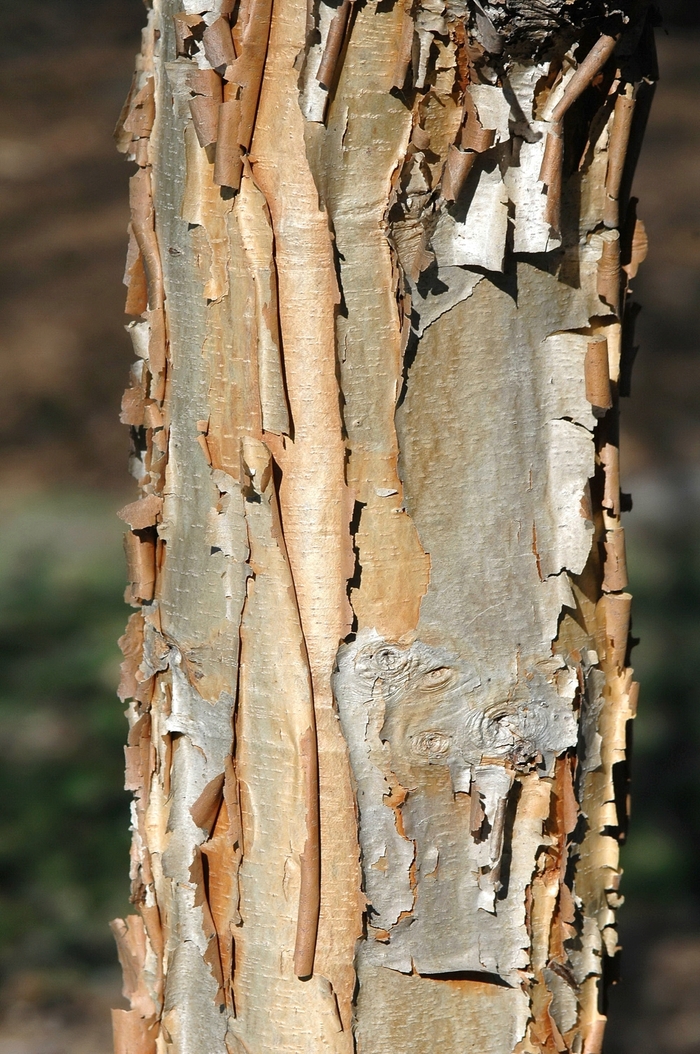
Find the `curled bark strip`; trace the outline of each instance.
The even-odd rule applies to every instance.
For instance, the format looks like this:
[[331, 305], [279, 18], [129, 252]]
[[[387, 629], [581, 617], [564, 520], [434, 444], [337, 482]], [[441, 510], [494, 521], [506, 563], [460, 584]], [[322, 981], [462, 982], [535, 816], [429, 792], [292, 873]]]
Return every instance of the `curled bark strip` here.
[[606, 230], [601, 236], [603, 244], [601, 256], [598, 263], [597, 292], [601, 299], [612, 308], [616, 315], [620, 317], [621, 283], [620, 252], [620, 240], [618, 230]]
[[611, 56], [619, 39], [619, 34], [614, 36], [603, 34], [578, 66], [574, 74], [568, 83], [561, 99], [553, 111], [551, 118], [553, 124], [559, 124], [570, 107], [583, 93], [589, 86]]
[[467, 89], [465, 96], [463, 121], [459, 131], [457, 143], [449, 146], [442, 177], [441, 190], [444, 200], [449, 202], [457, 200], [461, 193], [478, 154], [485, 152], [493, 146], [497, 130], [483, 128], [472, 99]]
[[352, 0], [343, 0], [330, 26], [322, 59], [317, 75], [318, 82], [329, 91], [332, 89], [335, 79], [338, 62], [345, 38], [352, 6]]
[[[244, 489], [251, 564], [256, 574], [248, 594], [242, 622], [242, 663], [246, 667], [241, 679], [238, 724], [239, 775], [255, 814], [255, 831], [265, 830], [267, 843], [263, 852], [259, 835], [244, 853], [242, 865], [242, 914], [261, 912], [286, 871], [293, 848], [303, 836], [300, 859], [298, 913], [294, 936], [294, 973], [298, 978], [312, 976], [320, 906], [320, 867], [318, 761], [311, 676], [292, 574], [283, 535], [270, 451], [262, 442], [245, 436], [242, 446], [242, 471], [248, 482]], [[246, 651], [252, 632], [263, 632], [273, 648], [265, 662], [266, 673], [253, 678], [254, 657]], [[272, 955], [277, 960], [287, 949], [262, 948], [258, 936], [255, 952], [245, 946], [247, 932], [244, 924], [240, 939], [243, 957]], [[282, 803], [265, 795], [273, 778]], [[275, 860], [274, 872], [264, 879], [259, 868], [269, 868], [269, 860]], [[278, 731], [280, 720], [287, 733], [282, 738]]]
[[228, 21], [223, 18], [218, 18], [204, 31], [203, 38], [204, 52], [207, 60], [214, 69], [225, 68], [235, 61], [236, 55], [230, 27]]
[[612, 406], [612, 397], [610, 384], [607, 340], [602, 338], [594, 341], [589, 341], [584, 362], [584, 366], [586, 397], [593, 406], [603, 410], [609, 410]]
[[246, 152], [250, 149], [254, 128], [269, 38], [272, 12], [272, 0], [253, 0], [242, 44], [241, 54], [227, 72], [227, 81], [240, 86], [240, 121], [238, 131], [238, 142]]
[[602, 503], [604, 508], [617, 518], [620, 514], [620, 482], [619, 447], [612, 443], [605, 443], [598, 454], [605, 471], [604, 493]]
[[133, 531], [155, 525], [162, 511], [163, 499], [157, 495], [151, 494], [123, 507], [117, 514], [121, 519], [128, 523]]
[[173, 22], [175, 31], [176, 49], [177, 56], [184, 56], [188, 55], [190, 49], [190, 45], [194, 37], [193, 30], [197, 27], [202, 25], [204, 21], [200, 14], [189, 14], [185, 11], [176, 13], [173, 17]]
[[583, 1054], [602, 1054], [604, 1033], [607, 1022], [607, 1018], [601, 1017], [594, 1020], [590, 1026], [585, 1041]]
[[151, 132], [155, 116], [154, 79], [150, 76], [144, 85], [134, 98], [128, 115], [123, 125], [124, 131], [131, 134], [132, 140], [149, 137]]
[[606, 638], [606, 660], [612, 668], [620, 671], [624, 668], [629, 634], [632, 596], [627, 593], [610, 593], [604, 595], [598, 603], [603, 614]]
[[133, 603], [143, 602], [148, 603], [153, 599], [155, 586], [156, 567], [155, 550], [155, 539], [150, 532], [145, 531], [141, 532], [129, 531], [124, 535], [124, 543], [127, 565], [127, 574], [131, 599]]
[[563, 119], [568, 110], [590, 85], [612, 54], [619, 39], [619, 34], [614, 36], [603, 34], [582, 61], [569, 81], [559, 102], [554, 109], [551, 116], [552, 127], [548, 134], [539, 178], [548, 188], [546, 219], [554, 231], [558, 232], [560, 224], [563, 148]]
[[190, 110], [195, 130], [200, 146], [206, 147], [215, 143], [218, 137], [219, 103], [214, 99], [201, 96], [197, 96], [190, 100]]
[[111, 1010], [114, 1048], [114, 1054], [155, 1054], [157, 1030], [155, 1017], [145, 1018], [136, 1010], [129, 1010], [117, 1009]]
[[[635, 213], [634, 209], [630, 209], [631, 214], [629, 221], [625, 223], [625, 229], [622, 233], [622, 237], [625, 247], [620, 253], [627, 261], [623, 263], [622, 268], [630, 280], [636, 276], [640, 265], [646, 258], [648, 251], [648, 238], [644, 223]], [[631, 226], [631, 236], [629, 230]]]
[[221, 78], [214, 70], [193, 70], [188, 77], [188, 85], [194, 97], [190, 101], [190, 109], [195, 130], [200, 146], [205, 147], [209, 146], [216, 142], [218, 133], [219, 108], [223, 98], [223, 86]]
[[142, 1017], [152, 1017], [155, 1013], [155, 1008], [147, 989], [143, 970], [147, 952], [147, 938], [143, 920], [140, 915], [130, 915], [126, 920], [116, 919], [109, 923], [117, 945], [118, 955], [123, 975], [123, 994], [130, 1002], [132, 1010], [136, 1012]]
[[133, 231], [143, 259], [148, 285], [148, 306], [152, 309], [162, 306], [163, 300], [163, 282], [162, 267], [155, 228], [155, 217], [151, 192], [151, 177], [149, 169], [141, 168], [130, 179], [130, 201]]
[[294, 968], [296, 976], [302, 979], [312, 976], [317, 939], [320, 905], [321, 862], [318, 770], [318, 757], [315, 730], [310, 727], [301, 739], [301, 754], [304, 773], [307, 836], [301, 860], [301, 873], [296, 938], [294, 953]]
[[457, 200], [478, 155], [474, 150], [467, 151], [461, 150], [452, 143], [448, 149], [447, 157], [442, 177], [441, 189], [444, 200], [450, 202]]
[[238, 220], [244, 247], [249, 261], [255, 289], [255, 305], [257, 336], [259, 395], [263, 430], [277, 434], [290, 435], [290, 415], [285, 389], [278, 307], [278, 280], [274, 249], [274, 238], [267, 202], [251, 177], [246, 175], [241, 191], [237, 209]]
[[614, 228], [619, 226], [619, 194], [624, 170], [635, 107], [634, 97], [619, 94], [615, 104], [612, 129], [608, 147], [608, 163], [606, 179], [606, 197], [603, 220], [606, 227]]
[[606, 532], [604, 540], [605, 556], [603, 590], [610, 593], [619, 592], [627, 588], [628, 584], [624, 529], [620, 526]]
[[548, 132], [546, 140], [545, 149], [539, 179], [547, 187], [547, 201], [545, 211], [545, 218], [554, 231], [558, 231], [560, 224], [562, 184], [562, 171], [564, 144], [561, 127], [556, 130]]
[[129, 224], [129, 245], [123, 282], [127, 289], [127, 295], [124, 309], [126, 314], [138, 316], [143, 314], [148, 309], [148, 291], [146, 275], [142, 256], [135, 237], [132, 224]]
[[237, 99], [230, 99], [219, 105], [217, 136], [217, 145], [214, 169], [214, 182], [219, 186], [229, 187], [235, 190], [239, 190], [243, 166], [243, 161], [239, 141], [239, 131], [241, 119], [241, 102]]

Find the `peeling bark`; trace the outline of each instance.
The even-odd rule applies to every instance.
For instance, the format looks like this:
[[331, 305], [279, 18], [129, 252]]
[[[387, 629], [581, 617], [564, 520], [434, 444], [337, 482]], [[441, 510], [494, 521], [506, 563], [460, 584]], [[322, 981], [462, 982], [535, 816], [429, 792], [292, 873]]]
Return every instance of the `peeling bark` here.
[[121, 412], [133, 435], [132, 468], [141, 496], [122, 510], [132, 616], [124, 636], [120, 697], [128, 703], [127, 788], [133, 792], [132, 898], [137, 914], [113, 924], [131, 1010], [113, 1012], [116, 1054], [263, 1054], [269, 1051], [392, 1054], [477, 1050], [482, 1054], [598, 1054], [604, 1037], [604, 982], [618, 949], [619, 843], [626, 831], [626, 744], [638, 694], [628, 656], [630, 613], [619, 485], [618, 419], [625, 307], [647, 240], [628, 188], [655, 76], [651, 21], [646, 0], [375, 2], [270, 0], [152, 0], [132, 88], [118, 125], [117, 145], [134, 163], [126, 307], [136, 358]]

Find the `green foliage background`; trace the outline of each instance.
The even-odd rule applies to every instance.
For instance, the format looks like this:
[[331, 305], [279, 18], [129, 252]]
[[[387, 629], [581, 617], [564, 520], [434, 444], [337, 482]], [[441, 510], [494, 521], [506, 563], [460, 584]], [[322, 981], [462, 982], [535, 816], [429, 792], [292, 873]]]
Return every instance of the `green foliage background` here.
[[19, 500], [1, 513], [0, 607], [0, 962], [5, 970], [23, 967], [91, 966], [114, 960], [107, 920], [127, 908], [128, 800], [122, 789], [125, 727], [122, 707], [114, 693], [120, 658], [116, 642], [125, 622], [120, 522], [115, 519], [113, 498], [66, 492]]

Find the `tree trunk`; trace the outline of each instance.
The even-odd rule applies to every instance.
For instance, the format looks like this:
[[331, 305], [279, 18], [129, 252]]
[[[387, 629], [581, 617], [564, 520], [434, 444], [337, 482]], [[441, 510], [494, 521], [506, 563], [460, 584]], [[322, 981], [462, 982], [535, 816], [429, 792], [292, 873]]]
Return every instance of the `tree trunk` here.
[[133, 470], [143, 495], [124, 510], [132, 614], [125, 637], [121, 697], [130, 701], [127, 788], [134, 792], [131, 886], [138, 914], [114, 923], [131, 1010], [113, 1012], [117, 1054], [267, 1054], [271, 1052], [545, 1054], [601, 1051], [605, 987], [617, 954], [618, 848], [626, 826], [626, 737], [637, 694], [627, 656], [630, 612], [620, 512], [617, 410], [631, 356], [627, 291], [646, 246], [628, 189], [656, 73], [646, 0], [610, 5], [601, 0], [316, 1], [239, 0], [154, 0], [117, 140], [138, 166], [133, 178], [127, 309], [137, 359], [122, 410], [134, 436]]

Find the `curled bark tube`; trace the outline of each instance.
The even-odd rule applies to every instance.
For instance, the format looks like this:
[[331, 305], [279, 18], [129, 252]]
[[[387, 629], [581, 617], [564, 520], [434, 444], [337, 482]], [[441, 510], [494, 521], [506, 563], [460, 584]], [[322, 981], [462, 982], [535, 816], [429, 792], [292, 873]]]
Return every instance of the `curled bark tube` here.
[[648, 251], [648, 239], [644, 223], [639, 217], [634, 216], [633, 222], [634, 224], [632, 232], [631, 241], [629, 245], [629, 261], [623, 265], [623, 269], [627, 275], [629, 279], [633, 279], [637, 274], [639, 266], [646, 258]]
[[602, 1017], [594, 1020], [589, 1028], [585, 1041], [583, 1054], [602, 1054], [602, 1047], [605, 1027], [607, 1022], [607, 1018]]
[[200, 95], [215, 98], [221, 100], [222, 96], [222, 80], [219, 74], [215, 70], [193, 68], [188, 72], [187, 79], [187, 84], [190, 91], [195, 95]]
[[620, 670], [624, 669], [629, 634], [631, 607], [631, 595], [627, 593], [611, 593], [603, 596], [598, 603], [603, 614], [606, 638], [606, 658], [610, 666], [614, 669]]
[[127, 1010], [117, 1009], [111, 1011], [112, 1017], [113, 1040], [115, 1054], [156, 1054], [156, 1018], [144, 1019], [137, 1010]]
[[601, 299], [610, 306], [619, 318], [620, 314], [621, 282], [619, 231], [615, 230], [607, 230], [601, 236], [603, 243], [602, 253], [598, 263], [597, 292]]
[[624, 528], [617, 527], [612, 530], [606, 531], [604, 540], [605, 554], [604, 578], [602, 587], [605, 592], [618, 592], [624, 590], [628, 584]]
[[127, 575], [129, 583], [129, 590], [134, 602], [150, 602], [154, 597], [156, 567], [155, 552], [155, 539], [150, 531], [137, 532], [129, 530], [124, 537], [124, 545], [127, 564]]
[[617, 445], [610, 443], [605, 443], [599, 453], [600, 460], [605, 472], [604, 492], [602, 504], [604, 508], [609, 510], [613, 516], [620, 517], [620, 496], [619, 449]]
[[610, 384], [607, 339], [602, 338], [588, 342], [584, 363], [586, 399], [594, 406], [602, 410], [609, 410], [612, 406], [612, 397]]
[[223, 85], [220, 76], [213, 70], [193, 70], [188, 77], [188, 85], [194, 96], [190, 101], [190, 109], [195, 130], [200, 146], [206, 147], [216, 142], [218, 135], [218, 129], [219, 107], [223, 98]]
[[565, 114], [573, 103], [580, 97], [603, 67], [611, 55], [619, 39], [619, 34], [614, 36], [603, 34], [579, 65], [576, 71], [567, 85], [562, 98], [553, 111], [551, 119], [553, 123], [561, 122]]
[[560, 221], [562, 182], [563, 138], [563, 118], [570, 107], [585, 91], [611, 55], [619, 39], [619, 35], [613, 36], [603, 34], [580, 64], [565, 89], [562, 97], [552, 113], [551, 117], [552, 129], [548, 134], [539, 178], [548, 188], [545, 218], [554, 231], [559, 231]]
[[447, 157], [442, 177], [441, 189], [444, 200], [450, 202], [457, 200], [477, 157], [477, 153], [472, 150], [467, 151], [461, 150], [452, 143], [448, 149]]
[[639, 696], [640, 686], [639, 682], [633, 681], [630, 685], [628, 695], [628, 705], [630, 712], [633, 717], [637, 715]]
[[561, 125], [556, 125], [547, 135], [544, 153], [539, 178], [547, 188], [547, 201], [545, 211], [545, 219], [556, 232], [559, 228], [560, 222], [562, 183], [562, 170], [564, 145]]
[[230, 99], [220, 104], [217, 135], [217, 145], [214, 172], [214, 182], [219, 186], [226, 186], [238, 191], [240, 185], [243, 163], [239, 142], [240, 138], [239, 134], [241, 111], [241, 105], [239, 99]]
[[228, 21], [223, 18], [218, 18], [204, 31], [203, 38], [204, 52], [207, 60], [214, 69], [228, 66], [234, 62], [236, 57], [231, 31]]
[[635, 101], [631, 96], [619, 95], [615, 104], [613, 122], [608, 149], [608, 163], [606, 179], [606, 196], [603, 219], [605, 226], [611, 228], [619, 227], [619, 195], [625, 164], [635, 106]]
[[236, 62], [237, 72], [233, 80], [241, 86], [240, 102], [241, 108], [239, 131], [239, 143], [247, 152], [250, 148], [255, 122], [269, 38], [272, 9], [272, 0], [254, 0], [244, 37], [241, 57]]
[[148, 284], [148, 305], [151, 310], [162, 307], [164, 297], [162, 267], [155, 227], [155, 217], [152, 200], [150, 171], [142, 167], [130, 179], [130, 201], [133, 232], [142, 256]]
[[150, 136], [155, 116], [154, 78], [149, 77], [144, 85], [133, 99], [128, 115], [123, 123], [124, 131], [130, 133], [132, 141]]
[[317, 75], [318, 82], [329, 91], [333, 87], [337, 65], [344, 41], [351, 8], [351, 0], [343, 0], [332, 21], [329, 30], [324, 52]]
[[194, 127], [200, 147], [208, 147], [217, 141], [218, 135], [219, 104], [215, 99], [202, 96], [195, 96], [189, 104]]
[[414, 21], [410, 14], [406, 12], [403, 20], [401, 36], [392, 83], [393, 88], [402, 89], [405, 83], [409, 68], [411, 64], [415, 26]]
[[485, 152], [493, 145], [496, 133], [495, 129], [487, 129], [482, 126], [472, 99], [467, 90], [465, 97], [463, 122], [458, 135], [458, 145], [450, 144], [442, 176], [441, 190], [444, 200], [448, 202], [458, 200], [478, 154]]

